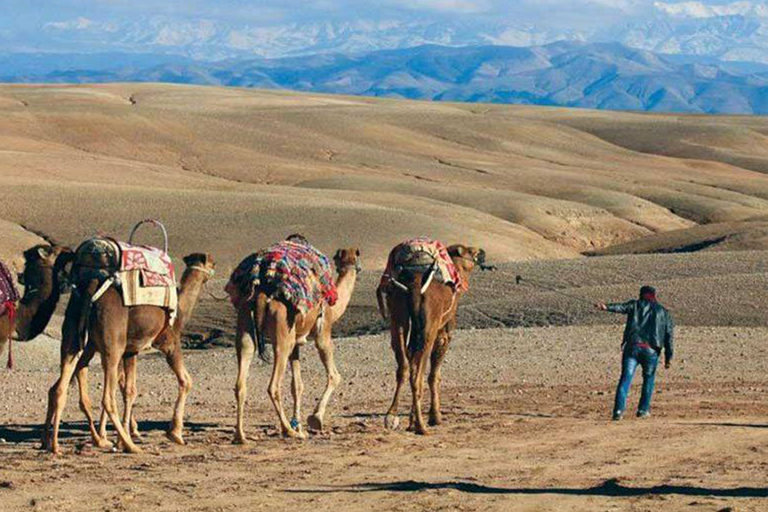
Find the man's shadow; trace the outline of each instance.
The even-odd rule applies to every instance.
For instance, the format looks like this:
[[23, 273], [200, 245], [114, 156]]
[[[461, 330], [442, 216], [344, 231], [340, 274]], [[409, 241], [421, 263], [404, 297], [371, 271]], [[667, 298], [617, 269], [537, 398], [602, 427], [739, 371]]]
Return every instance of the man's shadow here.
[[616, 479], [610, 479], [597, 486], [582, 488], [543, 487], [539, 488], [514, 487], [510, 488], [488, 486], [476, 483], [456, 481], [452, 482], [424, 482], [411, 480], [385, 483], [366, 483], [343, 487], [330, 487], [301, 490], [284, 490], [289, 493], [353, 493], [376, 492], [416, 492], [426, 490], [434, 490], [451, 489], [470, 494], [505, 495], [531, 495], [550, 494], [574, 496], [626, 497], [656, 495], [673, 495], [730, 498], [768, 498], [768, 487], [745, 487], [722, 489], [689, 486], [663, 485], [647, 487], [631, 487], [623, 485]]

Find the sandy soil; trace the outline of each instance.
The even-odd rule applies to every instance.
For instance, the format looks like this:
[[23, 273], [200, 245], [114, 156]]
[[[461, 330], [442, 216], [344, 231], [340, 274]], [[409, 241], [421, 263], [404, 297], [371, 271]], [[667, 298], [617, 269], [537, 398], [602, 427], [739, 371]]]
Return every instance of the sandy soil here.
[[[160, 357], [147, 356], [141, 361], [139, 410], [145, 453], [133, 456], [97, 451], [90, 446], [76, 403], [69, 402], [63, 432], [64, 456], [54, 457], [37, 451], [45, 390], [55, 380], [55, 343], [38, 340], [19, 349], [19, 371], [0, 373], [4, 399], [0, 408], [0, 510], [218, 510], [267, 509], [316, 510], [618, 510], [764, 510], [768, 505], [768, 388], [764, 377], [768, 369], [767, 328], [685, 328], [680, 331], [677, 362], [671, 371], [660, 370], [652, 419], [638, 420], [631, 416], [618, 424], [608, 421], [618, 368], [620, 326], [459, 331], [445, 367], [444, 408], [446, 423], [426, 438], [384, 429], [382, 418], [393, 388], [393, 361], [384, 336], [337, 340], [337, 354], [344, 381], [332, 403], [332, 430], [312, 435], [308, 441], [286, 441], [277, 437], [274, 414], [266, 399], [267, 367], [252, 367], [247, 424], [252, 443], [244, 447], [232, 445], [234, 360], [233, 350], [190, 351], [185, 358], [196, 383], [189, 400], [186, 447], [171, 445], [163, 437], [175, 394], [174, 380]], [[323, 374], [313, 347], [303, 351], [307, 410], [321, 393]], [[100, 370], [95, 370], [91, 390], [97, 395]], [[638, 400], [637, 382], [629, 401]]]
[[[646, 115], [508, 106], [413, 102], [251, 90], [147, 84], [114, 84], [74, 86], [0, 86], [0, 166], [2, 219], [73, 245], [99, 232], [125, 238], [137, 219], [159, 217], [171, 231], [171, 254], [177, 258], [194, 251], [211, 250], [225, 271], [253, 250], [293, 232], [303, 232], [325, 251], [359, 244], [370, 267], [381, 267], [391, 246], [414, 233], [483, 246], [498, 262], [565, 258], [651, 237], [624, 252], [690, 250], [705, 241], [708, 248], [767, 249], [765, 219], [768, 214], [768, 122], [763, 118]], [[30, 235], [19, 232], [6, 246], [22, 246]], [[706, 224], [721, 226], [679, 235], [680, 230]], [[158, 242], [152, 232], [143, 240]]]

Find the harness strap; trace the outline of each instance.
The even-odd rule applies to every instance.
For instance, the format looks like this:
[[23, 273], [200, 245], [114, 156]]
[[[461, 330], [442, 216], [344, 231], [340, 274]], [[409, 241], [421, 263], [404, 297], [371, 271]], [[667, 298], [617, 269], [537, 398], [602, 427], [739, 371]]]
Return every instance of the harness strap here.
[[116, 281], [116, 276], [113, 275], [104, 281], [94, 294], [91, 296], [90, 301], [93, 303], [100, 299], [107, 291]]
[[13, 328], [15, 323], [16, 313], [16, 306], [14, 301], [8, 301], [4, 303], [6, 308], [9, 321], [9, 325], [10, 329], [8, 335], [8, 345], [9, 351], [8, 355], [7, 368], [12, 370], [14, 366], [13, 345]]

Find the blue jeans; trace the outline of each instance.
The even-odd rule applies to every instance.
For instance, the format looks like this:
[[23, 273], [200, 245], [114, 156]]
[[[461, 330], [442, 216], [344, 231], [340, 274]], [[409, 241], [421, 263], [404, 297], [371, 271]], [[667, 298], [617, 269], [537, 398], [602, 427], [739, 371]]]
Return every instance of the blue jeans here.
[[622, 360], [622, 371], [616, 394], [614, 410], [614, 414], [618, 413], [622, 413], [625, 409], [627, 397], [638, 364], [642, 367], [643, 377], [643, 384], [641, 397], [638, 412], [650, 412], [651, 400], [654, 389], [655, 375], [659, 359], [658, 355], [652, 348], [643, 348], [636, 345], [625, 347]]

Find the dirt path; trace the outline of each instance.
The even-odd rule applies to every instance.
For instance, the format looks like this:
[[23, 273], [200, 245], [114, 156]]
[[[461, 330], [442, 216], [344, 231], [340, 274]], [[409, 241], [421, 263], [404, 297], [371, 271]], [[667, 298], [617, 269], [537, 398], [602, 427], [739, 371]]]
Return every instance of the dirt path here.
[[[681, 328], [677, 363], [671, 372], [660, 371], [652, 419], [607, 422], [618, 368], [619, 327], [566, 327], [516, 330], [458, 331], [445, 369], [444, 408], [446, 424], [424, 438], [402, 431], [385, 431], [382, 420], [393, 386], [393, 363], [385, 338], [378, 336], [338, 340], [338, 359], [344, 381], [333, 401], [331, 430], [301, 442], [281, 440], [276, 434], [274, 414], [266, 398], [267, 367], [252, 367], [247, 425], [252, 442], [244, 447], [232, 445], [234, 354], [228, 350], [187, 353], [187, 363], [196, 383], [188, 405], [187, 447], [172, 446], [163, 436], [175, 395], [175, 381], [160, 358], [148, 356], [140, 364], [140, 397], [137, 404], [146, 453], [130, 456], [91, 449], [72, 388], [62, 438], [64, 455], [56, 458], [36, 450], [46, 388], [55, 380], [56, 343], [41, 341], [19, 347], [17, 372], [0, 371], [0, 439], [0, 510], [320, 510], [679, 510], [768, 510], [768, 348], [768, 328]], [[305, 349], [305, 411], [314, 406], [324, 380], [314, 347]], [[94, 364], [92, 392], [98, 396], [100, 372]], [[636, 383], [629, 401], [639, 398]]]

